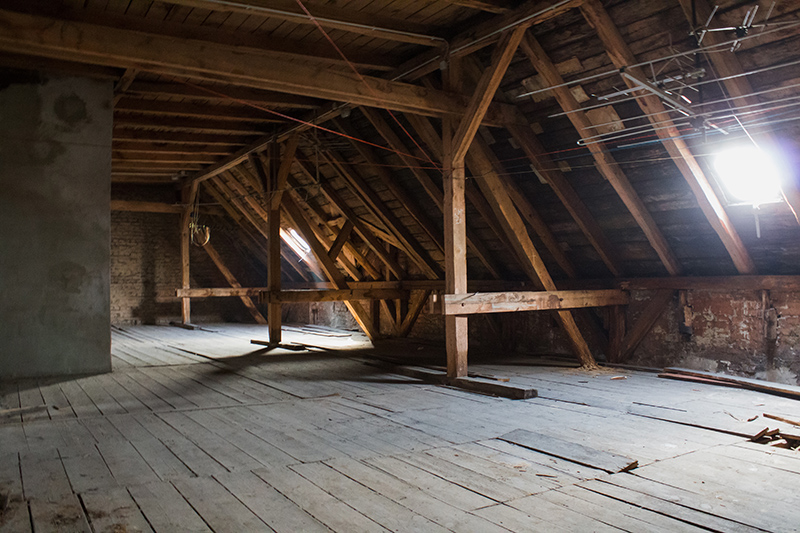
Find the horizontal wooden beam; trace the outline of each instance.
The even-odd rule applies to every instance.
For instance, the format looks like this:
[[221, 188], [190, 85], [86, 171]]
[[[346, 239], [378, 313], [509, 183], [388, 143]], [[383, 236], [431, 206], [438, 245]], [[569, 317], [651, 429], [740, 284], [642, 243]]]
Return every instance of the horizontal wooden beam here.
[[195, 8], [279, 19], [302, 25], [313, 25], [318, 24], [323, 27], [392, 41], [431, 46], [442, 46], [447, 42], [439, 37], [423, 34], [424, 27], [399, 21], [393, 18], [372, 13], [365, 13], [317, 4], [308, 7], [313, 19], [293, 0], [271, 0], [267, 2], [260, 0], [232, 0], [224, 2], [209, 0], [165, 0], [166, 3]]
[[443, 296], [443, 303], [442, 314], [449, 315], [463, 315], [510, 312], [573, 309], [591, 307], [598, 307], [618, 305], [626, 305], [629, 301], [629, 295], [625, 291], [617, 290], [577, 290], [575, 291], [523, 291], [457, 294], [447, 294]]
[[[467, 98], [401, 82], [395, 82], [342, 70], [321, 69], [316, 65], [290, 60], [279, 56], [271, 57], [242, 48], [84, 23], [0, 10], [0, 50], [11, 52], [124, 68], [133, 68], [161, 74], [185, 76], [250, 87], [362, 105], [440, 116], [448, 114], [463, 115], [467, 106]], [[518, 120], [512, 107], [493, 104], [487, 113], [486, 124], [500, 125]]]
[[768, 290], [792, 292], [800, 292], [800, 276], [786, 275], [742, 275], [736, 276], [684, 277], [624, 279], [619, 281], [616, 285], [625, 290], [658, 290], [662, 289], [685, 290], [727, 291], [740, 290]]
[[183, 212], [183, 206], [179, 204], [170, 204], [158, 202], [119, 200], [111, 200], [110, 206], [111, 211], [143, 212], [156, 213], [164, 213], [179, 214]]
[[347, 289], [337, 290], [301, 290], [273, 292], [262, 292], [259, 299], [263, 303], [285, 303], [342, 301], [360, 300], [409, 299], [410, 292], [402, 289]]
[[271, 108], [280, 107], [315, 109], [321, 106], [323, 102], [319, 100], [307, 97], [271, 91], [266, 91], [244, 87], [236, 87], [216, 85], [204, 85], [136, 80], [126, 89], [125, 94], [131, 94], [151, 96], [170, 96], [179, 97], [191, 100], [223, 100], [258, 105]]

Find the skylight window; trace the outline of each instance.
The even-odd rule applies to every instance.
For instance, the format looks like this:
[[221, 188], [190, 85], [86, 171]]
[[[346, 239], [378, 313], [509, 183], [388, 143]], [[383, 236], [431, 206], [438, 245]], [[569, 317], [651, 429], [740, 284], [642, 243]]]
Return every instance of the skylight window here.
[[760, 148], [750, 145], [726, 149], [714, 158], [714, 167], [722, 183], [731, 197], [742, 203], [751, 204], [755, 207], [764, 204], [776, 202], [781, 200], [781, 177], [779, 167], [771, 156]]
[[281, 228], [280, 232], [282, 238], [301, 259], [305, 259], [307, 255], [311, 252], [311, 249], [307, 242], [293, 229], [286, 230]]

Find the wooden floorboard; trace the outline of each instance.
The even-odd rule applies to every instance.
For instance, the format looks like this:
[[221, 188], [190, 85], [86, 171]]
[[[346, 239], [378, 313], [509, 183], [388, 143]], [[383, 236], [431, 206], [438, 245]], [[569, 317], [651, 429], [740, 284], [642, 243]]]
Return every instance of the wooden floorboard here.
[[[0, 409], [23, 409], [0, 418], [0, 495], [5, 507], [0, 513], [0, 533], [8, 531], [214, 531], [434, 531], [475, 532], [530, 531], [796, 531], [800, 522], [800, 497], [793, 488], [800, 482], [800, 453], [750, 442], [745, 436], [763, 426], [788, 429], [784, 423], [762, 417], [765, 412], [796, 419], [800, 402], [757, 392], [661, 379], [652, 374], [622, 370], [584, 371], [562, 366], [544, 366], [535, 358], [515, 358], [512, 364], [473, 364], [470, 369], [485, 376], [511, 377], [518, 384], [540, 390], [538, 399], [508, 400], [425, 383], [364, 363], [374, 353], [363, 336], [324, 328], [286, 326], [283, 341], [316, 346], [304, 351], [266, 350], [249, 342], [264, 336], [263, 326], [215, 325], [192, 331], [166, 326], [116, 327], [112, 333], [113, 374], [66, 379], [23, 380], [0, 384]], [[518, 430], [538, 435], [539, 441], [573, 443], [557, 451], [500, 437]], [[625, 474], [593, 459], [622, 456], [640, 465]]]

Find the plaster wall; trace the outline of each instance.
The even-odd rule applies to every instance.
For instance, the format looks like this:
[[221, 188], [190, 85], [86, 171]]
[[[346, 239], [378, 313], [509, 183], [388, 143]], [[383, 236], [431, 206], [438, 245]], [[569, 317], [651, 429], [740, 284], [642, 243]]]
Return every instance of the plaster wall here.
[[109, 319], [109, 212], [112, 116], [112, 82], [81, 78], [48, 76], [33, 72], [0, 71], [0, 251], [0, 378], [8, 378], [105, 372], [111, 369]]

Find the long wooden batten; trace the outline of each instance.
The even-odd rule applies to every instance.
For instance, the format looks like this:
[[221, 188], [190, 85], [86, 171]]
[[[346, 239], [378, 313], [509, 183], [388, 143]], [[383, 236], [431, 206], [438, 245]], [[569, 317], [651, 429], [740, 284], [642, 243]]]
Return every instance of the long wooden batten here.
[[443, 296], [442, 305], [442, 315], [462, 315], [533, 311], [559, 310], [622, 305], [627, 305], [629, 301], [629, 296], [627, 292], [620, 290], [578, 290], [574, 291], [531, 291], [457, 294], [447, 294]]

